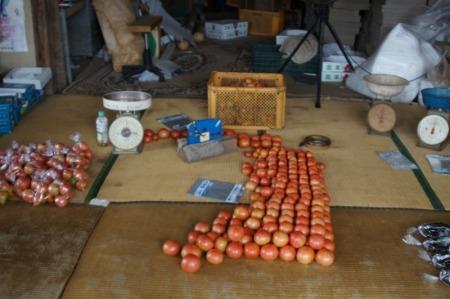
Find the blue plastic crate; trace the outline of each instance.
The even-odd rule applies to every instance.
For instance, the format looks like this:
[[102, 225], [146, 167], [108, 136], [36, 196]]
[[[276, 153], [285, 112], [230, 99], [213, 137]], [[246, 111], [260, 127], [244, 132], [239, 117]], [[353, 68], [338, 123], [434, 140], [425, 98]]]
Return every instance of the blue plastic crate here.
[[20, 120], [20, 103], [17, 97], [13, 96], [0, 96], [0, 134], [10, 134], [13, 130], [15, 126]]
[[18, 123], [21, 117], [21, 101], [15, 96], [0, 96], [0, 102], [3, 108], [3, 110], [6, 110], [6, 106], [9, 112], [10, 110], [11, 116], [12, 116], [15, 123]]

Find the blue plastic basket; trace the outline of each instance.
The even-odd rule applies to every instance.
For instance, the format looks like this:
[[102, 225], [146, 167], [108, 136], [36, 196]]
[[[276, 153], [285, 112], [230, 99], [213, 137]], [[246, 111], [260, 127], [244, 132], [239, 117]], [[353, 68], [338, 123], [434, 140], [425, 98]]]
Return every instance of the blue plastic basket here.
[[427, 108], [436, 109], [450, 110], [450, 88], [428, 88], [422, 90], [423, 101], [425, 105]]

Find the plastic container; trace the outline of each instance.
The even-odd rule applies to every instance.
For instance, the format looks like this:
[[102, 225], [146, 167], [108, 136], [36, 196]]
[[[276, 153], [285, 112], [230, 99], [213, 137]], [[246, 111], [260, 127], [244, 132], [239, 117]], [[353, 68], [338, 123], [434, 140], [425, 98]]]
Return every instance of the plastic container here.
[[107, 146], [108, 144], [108, 120], [104, 112], [105, 111], [98, 111], [98, 115], [96, 119], [96, 130], [97, 142], [99, 146]]
[[[279, 129], [284, 127], [285, 121], [286, 86], [284, 74], [245, 73], [229, 72], [213, 72], [210, 77], [208, 84], [208, 114], [210, 118], [219, 117], [222, 121], [225, 128], [258, 130], [259, 129]], [[253, 80], [264, 87], [241, 87], [241, 81]]]
[[18, 68], [14, 68], [3, 78], [3, 82], [8, 83], [31, 84], [33, 84], [36, 89], [43, 89], [48, 82], [52, 76], [52, 72], [50, 68], [30, 67], [22, 67]]
[[450, 88], [428, 88], [422, 90], [423, 101], [425, 106], [427, 106], [427, 108], [437, 109], [450, 110]]

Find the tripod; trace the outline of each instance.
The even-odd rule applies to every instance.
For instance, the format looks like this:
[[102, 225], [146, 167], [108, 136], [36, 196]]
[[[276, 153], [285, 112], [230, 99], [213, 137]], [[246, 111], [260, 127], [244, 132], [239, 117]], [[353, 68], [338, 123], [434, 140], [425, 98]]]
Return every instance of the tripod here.
[[352, 70], [354, 70], [353, 66], [348, 56], [345, 51], [341, 41], [338, 36], [336, 32], [332, 26], [329, 22], [329, 17], [330, 5], [335, 1], [313, 1], [313, 8], [315, 16], [315, 20], [314, 23], [300, 41], [296, 47], [283, 64], [280, 68], [278, 72], [282, 73], [295, 54], [302, 45], [307, 39], [310, 34], [318, 27], [318, 32], [319, 44], [318, 48], [319, 60], [319, 67], [316, 79], [317, 85], [316, 100], [315, 107], [320, 109], [321, 105], [321, 91], [322, 69], [322, 65], [323, 57], [322, 53], [323, 35], [323, 25], [325, 24], [328, 28], [339, 47]]

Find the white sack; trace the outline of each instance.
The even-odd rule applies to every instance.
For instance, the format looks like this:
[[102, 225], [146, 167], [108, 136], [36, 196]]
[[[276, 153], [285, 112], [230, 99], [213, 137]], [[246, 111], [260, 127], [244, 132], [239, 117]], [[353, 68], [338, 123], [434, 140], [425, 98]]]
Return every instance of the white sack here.
[[440, 62], [441, 58], [439, 51], [434, 48], [430, 43], [421, 38], [411, 30], [409, 25], [403, 24], [397, 24], [391, 31], [374, 54], [364, 63], [355, 72], [349, 75], [346, 84], [349, 88], [366, 96], [372, 98], [376, 98], [376, 95], [369, 91], [363, 78], [369, 72], [373, 74], [390, 74], [402, 77], [412, 82], [408, 85], [402, 93], [392, 98], [392, 102], [412, 102], [419, 92], [419, 84], [422, 77], [436, 65]]

